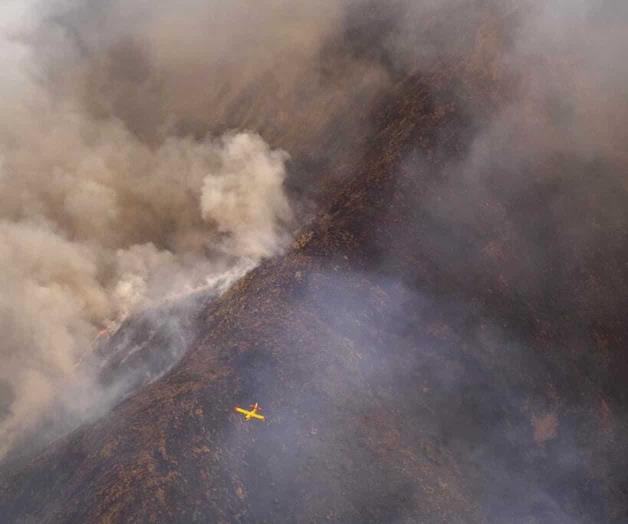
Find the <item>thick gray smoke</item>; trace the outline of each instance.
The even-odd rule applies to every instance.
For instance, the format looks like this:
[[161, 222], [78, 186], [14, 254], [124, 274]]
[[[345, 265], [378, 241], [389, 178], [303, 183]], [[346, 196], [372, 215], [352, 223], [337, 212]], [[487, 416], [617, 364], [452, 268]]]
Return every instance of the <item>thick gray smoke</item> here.
[[[252, 86], [254, 75], [269, 74], [277, 62], [298, 69], [302, 53], [312, 53], [320, 41], [320, 23], [298, 8], [296, 25], [262, 10], [249, 11], [241, 1], [219, 11], [212, 3], [191, 2], [145, 6], [143, 2], [3, 2], [0, 11], [0, 66], [5, 73], [0, 84], [0, 229], [0, 324], [4, 338], [0, 353], [0, 457], [60, 399], [82, 413], [112, 400], [87, 379], [80, 363], [88, 357], [100, 332], [111, 330], [131, 312], [202, 287], [218, 293], [263, 258], [279, 253], [289, 240], [294, 215], [283, 187], [288, 154], [270, 147], [257, 132], [229, 129], [238, 118], [216, 124], [217, 113], [233, 110], [226, 101], [215, 102]], [[225, 83], [223, 93], [207, 92], [216, 88], [215, 76]], [[205, 123], [205, 129], [179, 129]], [[284, 33], [283, 38], [270, 38], [277, 30]], [[209, 131], [224, 131], [221, 137], [212, 136]], [[249, 31], [254, 19], [259, 31]]]
[[262, 259], [282, 252], [310, 205], [308, 182], [313, 165], [322, 166], [334, 156], [348, 155], [358, 147], [365, 112], [351, 111], [368, 103], [389, 83], [386, 69], [358, 56], [339, 38], [348, 2], [340, 1], [321, 7], [309, 2], [278, 0], [220, 2], [188, 0], [174, 4], [166, 1], [10, 0], [0, 5], [0, 66], [4, 72], [0, 87], [0, 257], [4, 269], [0, 281], [0, 321], [6, 341], [0, 350], [0, 457], [22, 436], [38, 427], [51, 402], [74, 413], [65, 430], [90, 412], [99, 413], [118, 398], [117, 389], [102, 391], [83, 367], [97, 345], [132, 313], [195, 290], [218, 294]]
[[[572, 313], [597, 316], [611, 315], [618, 307], [613, 290], [622, 276], [601, 270], [596, 278], [588, 274], [624, 250], [627, 202], [625, 173], [628, 162], [625, 143], [628, 130], [628, 68], [620, 53], [628, 46], [626, 10], [617, 3], [592, 1], [573, 2], [530, 2], [512, 11], [511, 18], [487, 15], [462, 67], [478, 86], [465, 88], [470, 104], [464, 108], [471, 116], [473, 133], [466, 139], [466, 153], [447, 160], [441, 176], [421, 196], [422, 219], [433, 225], [426, 230], [427, 251], [457, 274], [476, 279], [504, 294], [518, 294], [523, 300], [538, 306], [553, 294], [555, 306]], [[415, 158], [409, 158], [407, 167], [421, 172], [431, 168]], [[472, 104], [493, 97], [489, 105]]]

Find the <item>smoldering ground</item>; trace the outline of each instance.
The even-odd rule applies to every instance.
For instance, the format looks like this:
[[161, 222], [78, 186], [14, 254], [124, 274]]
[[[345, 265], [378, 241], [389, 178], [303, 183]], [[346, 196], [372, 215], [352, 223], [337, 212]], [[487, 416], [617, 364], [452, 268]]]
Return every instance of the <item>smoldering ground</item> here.
[[[627, 331], [621, 316], [625, 310], [626, 202], [626, 69], [620, 55], [625, 46], [626, 9], [614, 2], [529, 3], [525, 10], [511, 9], [506, 20], [486, 16], [483, 36], [472, 50], [441, 48], [437, 58], [454, 63], [465, 82], [453, 88], [452, 105], [461, 113], [454, 151], [437, 136], [434, 149], [410, 148], [389, 200], [373, 199], [381, 209], [369, 212], [381, 226], [379, 235], [370, 221], [357, 237], [373, 240], [378, 256], [370, 268], [403, 278], [403, 286], [371, 276], [312, 275], [303, 301], [320, 301], [313, 308], [321, 318], [306, 315], [318, 328], [317, 352], [300, 351], [305, 337], [296, 320], [288, 335], [295, 359], [288, 364], [274, 359], [262, 342], [256, 356], [242, 356], [241, 366], [254, 370], [241, 381], [245, 397], [268, 402], [269, 411], [279, 412], [274, 427], [261, 427], [252, 446], [249, 433], [235, 435], [236, 449], [243, 448], [236, 474], [253, 488], [249, 512], [263, 520], [299, 510], [290, 501], [341, 522], [348, 514], [363, 521], [455, 521], [464, 511], [429, 508], [444, 490], [479, 506], [462, 521], [573, 523], [622, 521], [626, 423], [625, 361], [620, 353]], [[423, 68], [439, 67], [433, 53], [417, 54], [412, 34], [402, 32], [384, 44], [385, 53]], [[423, 479], [421, 467], [403, 455], [420, 442], [433, 474]], [[370, 441], [369, 424], [388, 425], [391, 442]], [[271, 379], [285, 368], [300, 369], [291, 388]], [[371, 285], [380, 288], [386, 303], [401, 306], [379, 312]], [[476, 484], [470, 487], [444, 472], [458, 468]], [[343, 213], [342, 204], [333, 207], [329, 228]], [[428, 4], [416, 8], [429, 14]], [[344, 224], [360, 223], [351, 216]], [[277, 507], [270, 501], [279, 492]]]
[[[578, 392], [578, 378], [563, 376], [532, 338], [522, 337], [480, 307], [449, 295], [437, 295], [414, 290], [398, 281], [372, 273], [346, 272], [346, 267], [301, 273], [296, 279], [289, 303], [276, 314], [287, 331], [264, 337], [247, 350], [227, 357], [238, 372], [235, 402], [259, 402], [267, 418], [266, 423], [242, 422], [236, 417], [214, 440], [222, 452], [221, 465], [238, 488], [245, 491], [242, 518], [269, 520], [296, 518], [304, 512], [334, 521], [389, 522], [483, 522], [548, 522], [561, 524], [609, 520], [604, 498], [605, 476], [615, 470], [606, 454], [609, 443], [582, 437], [597, 423], [593, 420], [586, 430], [573, 416], [573, 410], [595, 409], [595, 398], [583, 401]], [[584, 482], [593, 461], [597, 461], [599, 487]], [[557, 402], [555, 391], [565, 396]]]

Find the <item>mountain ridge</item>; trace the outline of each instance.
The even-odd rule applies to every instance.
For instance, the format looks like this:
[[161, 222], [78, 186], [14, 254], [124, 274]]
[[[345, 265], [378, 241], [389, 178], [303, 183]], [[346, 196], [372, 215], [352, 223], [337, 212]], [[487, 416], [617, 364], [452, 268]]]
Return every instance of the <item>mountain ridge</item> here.
[[[504, 195], [498, 183], [486, 198], [472, 200], [472, 218], [461, 225], [434, 203], [433, 192], [453, 179], [455, 191], [442, 193], [454, 203], [473, 198], [461, 172], [450, 166], [467, 157], [483, 119], [506, 103], [498, 81], [486, 92], [485, 66], [454, 61], [437, 63], [431, 73], [411, 74], [393, 87], [375, 112], [367, 149], [314, 220], [300, 232], [287, 254], [264, 262], [195, 314], [202, 331], [172, 370], [132, 394], [108, 414], [59, 440], [24, 468], [0, 479], [0, 510], [15, 522], [486, 522], [623, 522], [628, 514], [625, 479], [627, 429], [621, 378], [626, 376], [620, 348], [628, 329], [612, 317], [623, 298], [597, 305], [591, 288], [609, 292], [616, 275], [624, 275], [621, 251], [609, 255], [601, 264], [583, 259], [564, 269], [556, 241], [565, 231], [537, 217], [554, 201], [542, 174], [579, 165], [579, 159], [566, 158], [524, 166], [520, 177], [539, 181], [518, 195]], [[267, 419], [265, 423], [244, 423], [233, 411], [233, 406], [259, 402]], [[524, 238], [537, 241], [539, 258], [530, 261], [521, 250]]]

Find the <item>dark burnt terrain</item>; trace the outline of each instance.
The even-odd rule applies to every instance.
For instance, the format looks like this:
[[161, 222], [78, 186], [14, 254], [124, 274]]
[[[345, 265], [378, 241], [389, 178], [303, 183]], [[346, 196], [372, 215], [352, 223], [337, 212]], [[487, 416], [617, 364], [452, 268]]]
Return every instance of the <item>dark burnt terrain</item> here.
[[[496, 176], [495, 190], [475, 208], [477, 220], [460, 223], [434, 213], [427, 202], [434, 188], [448, 182], [448, 198], [464, 200], [469, 187], [449, 183], [457, 173], [448, 166], [467, 154], [477, 123], [502, 102], [502, 86], [478, 64], [455, 60], [436, 64], [431, 71], [399, 78], [371, 112], [366, 152], [337, 167], [342, 184], [328, 185], [325, 209], [297, 238], [286, 256], [264, 262], [216, 301], [199, 301], [196, 310], [182, 309], [199, 331], [182, 360], [162, 378], [142, 387], [103, 418], [61, 439], [27, 464], [4, 469], [0, 482], [0, 512], [3, 522], [265, 522], [619, 523], [628, 521], [626, 366], [623, 345], [627, 337], [625, 246], [601, 239], [574, 258], [559, 248], [565, 225], [549, 212], [560, 198], [578, 199], [584, 224], [605, 225], [604, 207], [620, 190], [607, 183], [587, 185], [588, 177], [604, 177], [617, 166], [591, 165], [570, 157], [532, 159], [517, 175], [532, 180], [522, 191], [507, 195]], [[259, 401], [267, 418], [265, 423], [243, 422], [232, 408]], [[560, 178], [542, 176], [562, 170], [576, 173], [576, 184], [561, 189]], [[122, 355], [109, 366], [103, 381], [125, 363]], [[148, 349], [158, 354], [163, 341], [157, 332]], [[142, 330], [126, 329], [143, 344]], [[475, 36], [484, 42], [486, 27]], [[503, 229], [502, 213], [512, 229]], [[523, 247], [535, 245], [534, 255]]]

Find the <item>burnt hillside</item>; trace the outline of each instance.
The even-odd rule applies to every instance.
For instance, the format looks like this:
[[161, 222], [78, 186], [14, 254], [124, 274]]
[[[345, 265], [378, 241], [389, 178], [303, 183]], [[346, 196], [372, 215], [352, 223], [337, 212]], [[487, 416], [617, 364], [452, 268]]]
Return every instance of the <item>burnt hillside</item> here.
[[[625, 285], [628, 274], [623, 228], [628, 221], [625, 190], [617, 173], [625, 172], [625, 156], [591, 157], [543, 137], [539, 148], [537, 122], [511, 133], [504, 142], [489, 134], [488, 162], [470, 162], [485, 124], [513, 101], [519, 79], [501, 67], [497, 51], [506, 39], [494, 17], [486, 13], [464, 32], [465, 55], [443, 57], [419, 71], [394, 72], [392, 85], [370, 105], [361, 145], [325, 168], [320, 213], [299, 233], [287, 254], [265, 261], [215, 301], [198, 300], [185, 326], [198, 326], [181, 361], [163, 377], [140, 388], [104, 417], [57, 441], [25, 465], [5, 467], [0, 478], [0, 513], [7, 522], [262, 522], [620, 523], [628, 520], [626, 381], [628, 371], [622, 345], [627, 338]], [[232, 407], [259, 402], [267, 418], [264, 423], [243, 422]]]

